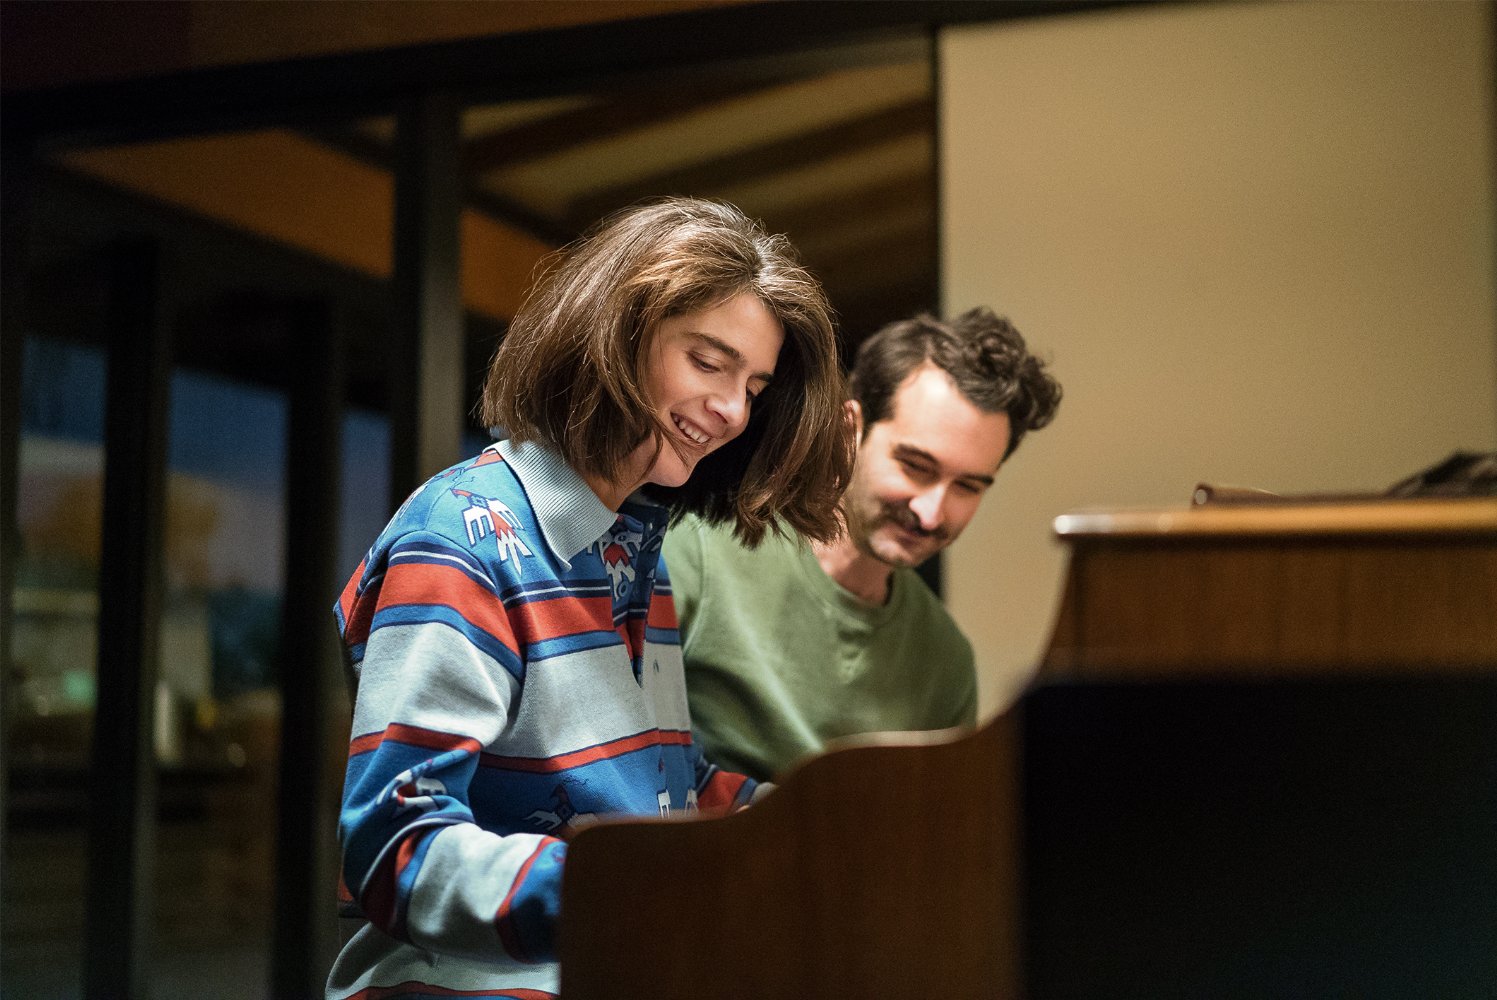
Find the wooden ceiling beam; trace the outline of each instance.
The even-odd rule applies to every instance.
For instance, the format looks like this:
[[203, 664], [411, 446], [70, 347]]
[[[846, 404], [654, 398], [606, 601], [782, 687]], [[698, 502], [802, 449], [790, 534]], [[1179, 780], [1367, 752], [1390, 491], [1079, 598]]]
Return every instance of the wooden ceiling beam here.
[[786, 204], [764, 213], [765, 224], [774, 231], [789, 233], [797, 246], [816, 243], [816, 234], [844, 228], [867, 216], [909, 211], [912, 206], [928, 206], [933, 216], [935, 208], [935, 193], [933, 179], [928, 172], [907, 174], [852, 189], [840, 189], [832, 196]]
[[767, 175], [815, 163], [829, 157], [845, 155], [915, 133], [935, 129], [935, 108], [933, 99], [921, 99], [895, 105], [816, 130], [698, 161], [692, 164], [595, 191], [574, 200], [567, 210], [568, 225], [580, 228], [622, 206], [655, 195], [712, 193], [757, 180]]
[[137, 142], [205, 131], [312, 124], [330, 119], [388, 113], [399, 96], [414, 91], [450, 92], [469, 104], [583, 93], [671, 75], [694, 86], [713, 77], [776, 79], [791, 71], [807, 72], [887, 60], [927, 46], [934, 26], [1013, 19], [1097, 7], [1121, 0], [894, 0], [873, 4], [851, 0], [825, 0], [814, 4], [754, 2], [653, 17], [378, 50], [207, 69], [6, 94], [6, 136], [31, 135], [50, 145]]
[[[465, 193], [466, 204], [497, 222], [553, 246], [563, 246], [577, 237], [577, 232], [534, 210], [515, 199], [506, 197], [482, 186], [480, 178], [469, 175], [466, 180]], [[393, 156], [390, 144], [361, 128], [347, 123], [337, 125], [304, 129], [299, 134], [368, 165], [387, 171], [393, 170]]]
[[864, 243], [856, 250], [839, 254], [836, 261], [817, 266], [812, 262], [813, 270], [826, 286], [851, 293], [876, 290], [883, 285], [918, 275], [928, 276], [934, 286], [936, 263], [929, 249], [935, 236], [933, 227], [911, 225], [884, 234], [881, 238]]
[[605, 100], [475, 136], [465, 142], [463, 153], [464, 168], [470, 175], [494, 171], [677, 118], [722, 102], [761, 91], [772, 85], [765, 81], [712, 80], [685, 87], [677, 81], [645, 88], [614, 92]]

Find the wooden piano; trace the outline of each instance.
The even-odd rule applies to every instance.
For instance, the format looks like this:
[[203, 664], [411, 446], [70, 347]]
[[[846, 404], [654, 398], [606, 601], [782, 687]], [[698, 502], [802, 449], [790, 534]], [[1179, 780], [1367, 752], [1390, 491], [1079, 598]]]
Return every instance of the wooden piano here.
[[604, 823], [575, 837], [566, 867], [561, 948], [565, 999], [944, 997], [1497, 997], [1497, 499], [1465, 499], [1222, 506], [1069, 515], [1055, 523], [1070, 558], [1062, 605], [1037, 683], [1013, 709], [970, 734], [875, 735], [796, 767], [761, 805], [725, 819]]

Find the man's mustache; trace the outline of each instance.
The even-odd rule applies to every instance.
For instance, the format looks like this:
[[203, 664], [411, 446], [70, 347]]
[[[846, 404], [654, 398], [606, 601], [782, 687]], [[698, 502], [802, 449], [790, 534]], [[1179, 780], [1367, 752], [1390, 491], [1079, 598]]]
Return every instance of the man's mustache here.
[[927, 530], [922, 527], [916, 514], [907, 505], [882, 504], [881, 520], [890, 522], [915, 535], [943, 542], [948, 534], [943, 525]]

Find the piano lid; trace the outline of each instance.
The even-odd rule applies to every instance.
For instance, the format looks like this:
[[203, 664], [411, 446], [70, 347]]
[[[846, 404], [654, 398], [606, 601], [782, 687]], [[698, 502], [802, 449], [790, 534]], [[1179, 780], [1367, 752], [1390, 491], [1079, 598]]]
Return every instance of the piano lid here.
[[1483, 497], [1466, 499], [1296, 498], [1274, 497], [1250, 500], [1235, 500], [1172, 508], [1082, 511], [1056, 517], [1053, 528], [1063, 541], [1105, 537], [1161, 540], [1172, 537], [1261, 539], [1276, 536], [1318, 536], [1334, 538], [1451, 535], [1467, 535], [1497, 544], [1497, 499]]

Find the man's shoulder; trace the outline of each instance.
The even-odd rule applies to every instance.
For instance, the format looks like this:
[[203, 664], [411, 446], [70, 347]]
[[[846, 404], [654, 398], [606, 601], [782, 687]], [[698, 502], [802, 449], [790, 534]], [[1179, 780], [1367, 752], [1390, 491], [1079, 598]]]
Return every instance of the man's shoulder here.
[[709, 525], [694, 517], [686, 517], [666, 531], [663, 556], [678, 596], [702, 598], [708, 590], [730, 596], [733, 604], [740, 605], [749, 602], [772, 600], [772, 595], [794, 586], [799, 578], [795, 543], [770, 533], [753, 549], [746, 548], [734, 535], [731, 525]]
[[666, 550], [668, 555], [673, 551], [696, 550], [705, 559], [740, 562], [763, 561], [793, 548], [795, 543], [780, 536], [772, 530], [766, 533], [759, 545], [751, 550], [736, 537], [731, 523], [710, 524], [695, 515], [685, 515], [666, 532]]

